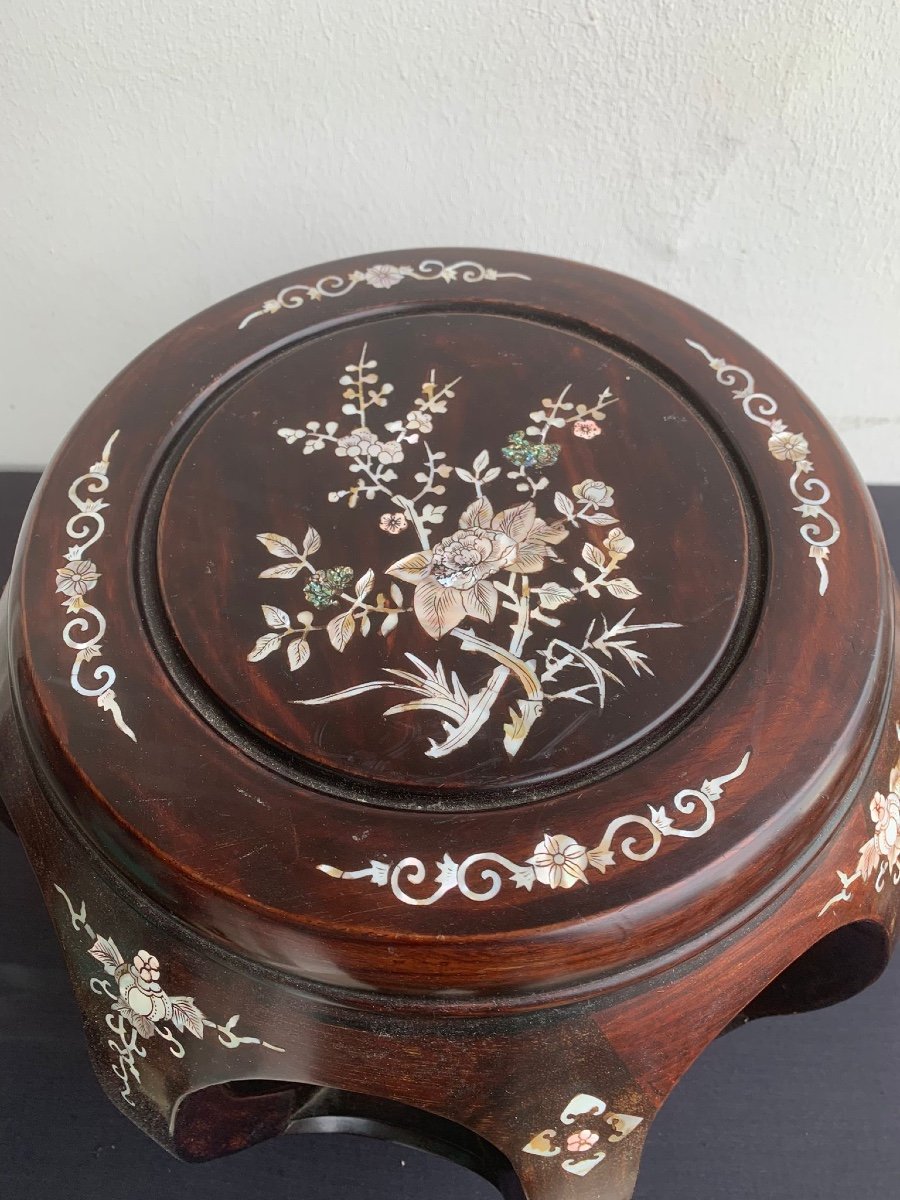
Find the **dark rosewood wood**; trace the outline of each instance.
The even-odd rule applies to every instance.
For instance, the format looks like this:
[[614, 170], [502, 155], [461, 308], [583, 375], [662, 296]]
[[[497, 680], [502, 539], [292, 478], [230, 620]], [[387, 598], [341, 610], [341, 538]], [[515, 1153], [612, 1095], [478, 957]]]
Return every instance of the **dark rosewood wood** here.
[[356, 1129], [449, 1153], [514, 1196], [628, 1199], [653, 1114], [709, 1040], [748, 1018], [832, 1003], [868, 984], [885, 962], [895, 935], [900, 877], [900, 785], [893, 584], [869, 499], [845, 453], [808, 400], [757, 350], [703, 313], [636, 282], [575, 263], [492, 250], [395, 252], [301, 271], [222, 302], [161, 339], [114, 380], [65, 441], [30, 511], [2, 608], [0, 794], [37, 870], [73, 977], [98, 1075], [113, 1100], [166, 1148], [189, 1160], [217, 1157], [289, 1129]]

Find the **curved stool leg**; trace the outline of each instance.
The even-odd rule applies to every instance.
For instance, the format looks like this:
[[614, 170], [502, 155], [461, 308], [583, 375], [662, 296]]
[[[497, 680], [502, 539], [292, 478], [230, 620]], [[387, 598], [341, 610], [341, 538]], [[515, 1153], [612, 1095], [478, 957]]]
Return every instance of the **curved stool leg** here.
[[[418, 1142], [447, 1154], [485, 1175], [511, 1200], [563, 1200], [577, 1192], [578, 1180], [591, 1176], [581, 1192], [599, 1200], [629, 1200], [635, 1187], [642, 1146], [656, 1108], [604, 1037], [601, 1013], [581, 1006], [510, 1019], [407, 1023], [381, 1035], [348, 1029], [330, 1040], [327, 1066], [320, 1055], [319, 1066], [349, 1091], [368, 1091], [374, 1080], [392, 1100], [408, 1107], [396, 1117], [401, 1125], [409, 1119], [420, 1133], [442, 1136], [445, 1130], [453, 1147]], [[429, 1126], [429, 1113], [450, 1123], [463, 1136], [454, 1136], [450, 1126]], [[476, 1150], [464, 1131], [477, 1135], [485, 1145]]]
[[501, 1151], [515, 1174], [516, 1184], [506, 1192], [511, 1197], [525, 1196], [528, 1200], [559, 1200], [572, 1195], [578, 1180], [590, 1176], [589, 1194], [597, 1200], [629, 1200], [635, 1187], [642, 1148], [655, 1109], [604, 1038], [597, 1014], [570, 1015], [564, 1023], [548, 1026], [520, 1039], [505, 1038], [494, 1046], [480, 1045], [476, 1070], [485, 1081], [477, 1107], [465, 1113], [465, 1122]]
[[[746, 926], [739, 937], [668, 973], [666, 979], [601, 1001], [488, 1019], [432, 1019], [366, 1014], [321, 1001], [185, 941], [178, 928], [139, 913], [99, 888], [97, 875], [69, 883], [73, 897], [59, 885], [45, 888], [85, 1016], [95, 1069], [110, 1097], [172, 1154], [197, 1161], [229, 1153], [292, 1128], [348, 1129], [401, 1139], [446, 1155], [488, 1177], [511, 1200], [563, 1200], [580, 1190], [595, 1200], [629, 1200], [634, 1190], [643, 1144], [656, 1111], [699, 1053], [804, 953], [841, 927], [869, 920], [883, 940], [895, 931], [900, 889], [857, 889], [849, 902], [827, 908], [836, 882], [828, 867], [843, 871], [865, 841], [863, 812], [829, 848], [826, 861], [783, 901]], [[150, 1028], [122, 1009], [141, 1000], [133, 977], [137, 961], [158, 971], [164, 999], [184, 1001], [178, 1011], [164, 1007]]]
[[[488, 1177], [512, 1200], [563, 1200], [580, 1177], [591, 1175], [590, 1194], [600, 1200], [627, 1200], [632, 1195], [643, 1139], [656, 1108], [606, 1039], [600, 1013], [583, 1005], [488, 1019], [447, 1019], [366, 1014], [315, 999], [289, 983], [263, 977], [248, 964], [226, 963], [157, 914], [136, 910], [79, 865], [66, 887], [44, 880], [44, 893], [57, 927], [81, 1007], [94, 1069], [111, 1100], [172, 1154], [195, 1161], [222, 1156], [292, 1128], [346, 1128], [404, 1139], [449, 1156]], [[152, 981], [149, 992], [140, 986], [141, 971]]]
[[875, 982], [887, 965], [890, 955], [890, 939], [885, 925], [870, 919], [862, 919], [831, 929], [786, 968], [758, 995], [750, 1001], [723, 1033], [762, 1017], [799, 1014], [830, 1006], [851, 998]]
[[[319, 1062], [320, 1069], [342, 1078], [340, 1088], [271, 1082], [220, 1084], [184, 1097], [175, 1108], [170, 1149], [186, 1159], [211, 1159], [282, 1132], [354, 1132], [393, 1140], [446, 1157], [490, 1180], [507, 1200], [564, 1200], [590, 1174], [589, 1195], [597, 1200], [630, 1200], [635, 1185], [641, 1152], [654, 1111], [609, 1047], [594, 1016], [582, 1015], [563, 1024], [544, 1022], [533, 1032], [513, 1036], [485, 1028], [476, 1038], [460, 1037], [460, 1030], [434, 1031], [424, 1026], [391, 1035], [390, 1041], [359, 1030], [344, 1030], [333, 1045], [344, 1044], [332, 1063]], [[381, 1086], [400, 1100], [354, 1090]], [[358, 1058], [344, 1054], [351, 1041], [360, 1053]], [[421, 1056], [424, 1045], [430, 1045], [431, 1057], [425, 1065]]]

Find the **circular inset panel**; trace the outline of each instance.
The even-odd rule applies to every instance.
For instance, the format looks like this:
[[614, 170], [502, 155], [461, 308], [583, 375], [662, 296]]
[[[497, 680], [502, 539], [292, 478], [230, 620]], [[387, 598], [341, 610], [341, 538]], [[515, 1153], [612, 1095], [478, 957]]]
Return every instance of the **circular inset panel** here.
[[499, 792], [511, 803], [576, 773], [595, 774], [617, 756], [662, 732], [704, 688], [735, 634], [752, 557], [741, 492], [723, 444], [691, 406], [660, 378], [591, 338], [523, 318], [455, 311], [388, 317], [330, 331], [269, 359], [206, 411], [171, 476], [158, 533], [158, 567], [164, 605], [181, 650], [217, 702], [270, 749], [305, 767], [469, 807]]

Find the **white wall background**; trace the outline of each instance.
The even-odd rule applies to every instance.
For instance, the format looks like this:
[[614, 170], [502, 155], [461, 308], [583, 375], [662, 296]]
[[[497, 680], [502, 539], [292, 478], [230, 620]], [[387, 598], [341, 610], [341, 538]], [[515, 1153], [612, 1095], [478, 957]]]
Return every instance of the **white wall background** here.
[[31, 0], [26, 6], [5, 1], [0, 49], [0, 220], [2, 224], [0, 465], [43, 465], [66, 428], [112, 375], [159, 333], [216, 299], [266, 277], [332, 257], [427, 243], [495, 245], [572, 256], [638, 276], [706, 308], [759, 344], [808, 391], [838, 428], [870, 482], [900, 482], [900, 7], [895, 0], [149, 0]]

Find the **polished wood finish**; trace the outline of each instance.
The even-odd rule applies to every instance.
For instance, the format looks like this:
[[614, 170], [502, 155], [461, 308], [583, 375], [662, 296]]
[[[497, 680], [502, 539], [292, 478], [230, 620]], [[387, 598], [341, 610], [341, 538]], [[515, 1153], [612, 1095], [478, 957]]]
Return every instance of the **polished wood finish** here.
[[443, 249], [386, 255], [305, 270], [227, 300], [164, 337], [112, 382], [65, 441], [30, 511], [5, 597], [0, 792], [40, 877], [79, 995], [99, 1077], [115, 1101], [166, 1147], [185, 1158], [212, 1158], [291, 1127], [402, 1132], [495, 1178], [510, 1196], [628, 1198], [652, 1116], [689, 1063], [717, 1033], [747, 1018], [833, 1002], [867, 984], [883, 964], [895, 935], [900, 851], [894, 588], [869, 498], [841, 446], [806, 398], [758, 351], [709, 317], [642, 284], [577, 264], [505, 252]]

